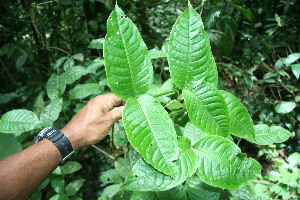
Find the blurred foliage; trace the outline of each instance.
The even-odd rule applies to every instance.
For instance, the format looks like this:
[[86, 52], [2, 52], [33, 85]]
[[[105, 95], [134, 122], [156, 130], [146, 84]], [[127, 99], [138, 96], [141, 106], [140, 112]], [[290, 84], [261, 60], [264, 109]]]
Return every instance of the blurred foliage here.
[[[39, 116], [48, 111], [51, 100], [59, 97], [63, 100], [56, 119], [44, 118], [43, 122], [45, 126], [52, 123], [60, 129], [94, 96], [109, 92], [102, 60], [103, 39], [106, 33], [106, 21], [115, 4], [113, 0], [77, 0], [45, 1], [19, 0], [17, 1], [1, 1], [0, 10], [0, 116], [13, 109], [25, 108], [32, 111]], [[291, 170], [289, 158], [276, 160], [279, 149], [285, 149], [288, 155], [300, 150], [300, 83], [299, 79], [300, 69], [299, 62], [300, 42], [300, 4], [295, 0], [254, 0], [250, 1], [224, 0], [201, 1], [189, 0], [194, 8], [201, 14], [205, 28], [210, 37], [215, 58], [217, 62], [220, 79], [219, 87], [236, 94], [247, 107], [255, 123], [264, 123], [270, 125], [279, 125], [293, 132], [293, 137], [282, 146], [263, 147], [259, 146], [249, 148], [247, 142], [240, 142], [241, 148], [263, 157], [262, 162], [266, 159], [276, 163], [272, 167], [274, 172], [262, 177], [268, 182], [277, 183], [279, 188], [273, 188], [268, 184], [255, 185], [255, 191], [267, 191], [266, 195], [285, 197], [299, 193], [286, 179], [291, 176], [283, 172], [296, 173], [297, 165]], [[97, 150], [93, 151], [89, 148], [75, 154], [75, 159], [84, 166], [73, 174], [53, 174], [40, 188], [33, 198], [62, 199], [95, 199], [103, 194], [108, 197], [116, 195], [119, 199], [128, 197], [127, 193], [114, 194], [110, 193], [118, 187], [123, 175], [106, 171], [114, 167], [112, 160]], [[175, 20], [186, 7], [187, 0], [126, 0], [117, 2], [138, 27], [144, 40], [155, 58], [155, 52], [166, 53], [169, 34]], [[96, 146], [116, 158], [129, 155], [132, 160], [136, 156], [133, 149], [129, 147], [121, 124], [117, 123], [110, 133], [111, 137], [106, 139]], [[155, 73], [153, 91], [162, 93], [174, 87], [163, 82], [169, 79], [168, 64], [163, 56], [152, 61]], [[182, 99], [174, 94], [179, 101], [169, 102], [169, 97], [163, 96], [159, 99], [170, 111], [179, 135], [182, 133], [187, 121], [186, 113], [181, 111]], [[0, 135], [1, 137], [13, 142], [15, 149], [8, 150], [4, 157], [30, 145], [37, 132], [31, 131], [16, 137]], [[104, 172], [113, 174], [116, 180], [104, 182]], [[277, 171], [281, 173], [280, 178]]]

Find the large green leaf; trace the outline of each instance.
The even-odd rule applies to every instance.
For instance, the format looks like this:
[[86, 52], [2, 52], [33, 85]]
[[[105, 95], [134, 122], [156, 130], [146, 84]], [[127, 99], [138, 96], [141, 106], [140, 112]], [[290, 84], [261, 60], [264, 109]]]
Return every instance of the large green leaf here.
[[209, 59], [211, 54], [209, 38], [206, 32], [204, 32], [204, 28], [200, 17], [194, 9], [189, 5], [187, 9], [181, 14], [175, 23], [170, 34], [170, 39], [168, 53], [168, 59], [171, 77], [177, 87], [181, 88], [179, 89], [186, 88], [191, 89], [198, 85], [205, 79], [206, 75], [208, 69], [212, 67], [212, 61], [213, 60]]
[[131, 200], [158, 200], [158, 198], [155, 192], [148, 192], [138, 191], [134, 191], [131, 196], [130, 199]]
[[0, 133], [0, 160], [1, 160], [13, 154], [22, 150], [21, 144], [17, 140], [15, 137], [9, 134]]
[[192, 200], [219, 200], [221, 189], [219, 188], [214, 187], [207, 184], [202, 181], [201, 180], [197, 175], [194, 175], [194, 176], [187, 178], [185, 186], [186, 186], [186, 189], [189, 195]]
[[248, 138], [254, 138], [255, 132], [253, 122], [251, 117], [248, 112], [246, 107], [240, 102], [238, 98], [237, 98], [233, 95], [225, 91], [221, 91], [222, 94], [224, 98], [228, 108], [230, 121], [230, 134], [243, 138], [247, 139]]
[[82, 99], [88, 97], [89, 95], [96, 94], [100, 93], [99, 85], [94, 83], [88, 83], [84, 84], [80, 84], [74, 87], [70, 92], [70, 99]]
[[0, 132], [5, 133], [14, 133], [16, 137], [17, 136], [24, 132], [30, 131], [36, 128], [40, 127], [41, 123], [36, 115], [32, 112], [28, 110], [20, 109], [16, 109], [18, 110], [13, 110], [8, 112], [3, 115], [0, 121]]
[[196, 171], [198, 166], [197, 165], [198, 157], [194, 150], [187, 150], [182, 154], [176, 162], [176, 172], [173, 177], [166, 175], [156, 170], [142, 159], [141, 159], [134, 165], [132, 170], [129, 174], [125, 181], [124, 186], [125, 184], [125, 189], [136, 191], [164, 191], [170, 189], [179, 185], [185, 181], [186, 177], [192, 176]]
[[58, 75], [53, 74], [49, 79], [47, 83], [46, 89], [48, 97], [51, 99], [57, 99], [61, 97], [65, 90], [66, 86], [65, 76], [64, 74]]
[[192, 122], [188, 122], [185, 127], [184, 129], [183, 136], [184, 136], [190, 139], [192, 145], [196, 143], [200, 138], [208, 134], [203, 133], [200, 129], [198, 129]]
[[185, 189], [182, 185], [178, 185], [178, 186], [173, 188], [169, 190], [157, 192], [158, 199], [161, 200], [187, 200], [187, 195]]
[[174, 175], [175, 171], [175, 165], [173, 161], [178, 159], [179, 153], [179, 149], [175, 130], [172, 122], [168, 114], [159, 102], [154, 98], [146, 94], [143, 94], [138, 99], [134, 98], [129, 98], [123, 112], [123, 123], [128, 139], [133, 147], [141, 154], [145, 161], [151, 164], [156, 169], [168, 175]]
[[62, 109], [62, 99], [53, 99], [55, 100], [51, 100], [49, 105], [44, 109], [42, 110], [40, 115], [40, 119], [45, 127], [48, 126], [52, 126], [55, 121], [57, 120]]
[[210, 185], [226, 189], [235, 189], [247, 184], [251, 180], [255, 178], [257, 174], [260, 174], [261, 167], [259, 163], [255, 160], [251, 158], [246, 158], [246, 154], [241, 153], [241, 151], [237, 145], [229, 140], [219, 136], [210, 135], [202, 137], [193, 147], [198, 150], [199, 160], [199, 168], [197, 172], [202, 181]]
[[229, 132], [229, 118], [227, 106], [225, 100], [220, 92], [217, 88], [210, 84], [202, 84], [190, 91], [188, 90], [183, 90], [183, 93], [187, 108], [189, 117], [193, 123], [195, 125], [202, 131], [208, 134], [219, 135], [224, 137], [228, 136]]
[[211, 54], [209, 58], [210, 59], [211, 67], [209, 67], [205, 78], [205, 82], [207, 82], [213, 84], [216, 88], [218, 85], [218, 73], [217, 66], [215, 62], [214, 56]]
[[147, 48], [141, 37], [141, 36], [137, 28], [129, 18], [125, 16], [122, 10], [116, 5], [115, 9], [111, 14], [107, 22], [107, 34], [105, 38], [104, 47], [105, 68], [106, 70], [108, 82], [111, 89], [117, 96], [125, 100], [132, 96], [136, 96], [147, 92], [153, 80], [153, 70], [150, 57], [149, 57]]
[[254, 125], [255, 131], [255, 139], [249, 140], [251, 142], [261, 145], [269, 145], [275, 143], [280, 143], [285, 141], [291, 136], [292, 136], [291, 132], [279, 126], [269, 126], [265, 124]]

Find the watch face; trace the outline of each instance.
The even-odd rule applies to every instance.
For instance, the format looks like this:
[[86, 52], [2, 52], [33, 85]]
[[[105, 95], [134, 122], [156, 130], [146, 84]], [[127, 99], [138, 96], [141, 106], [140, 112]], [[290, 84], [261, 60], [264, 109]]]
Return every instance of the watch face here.
[[49, 138], [52, 134], [57, 132], [57, 129], [53, 127], [46, 127], [48, 128], [44, 128], [34, 139], [35, 144], [36, 143], [40, 141], [44, 138]]

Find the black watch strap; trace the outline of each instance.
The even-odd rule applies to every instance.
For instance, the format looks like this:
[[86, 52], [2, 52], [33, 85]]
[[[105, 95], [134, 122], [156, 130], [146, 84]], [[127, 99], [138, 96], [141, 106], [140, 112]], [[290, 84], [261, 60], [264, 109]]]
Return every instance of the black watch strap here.
[[68, 138], [59, 130], [54, 127], [49, 127], [44, 129], [34, 138], [35, 144], [36, 143], [40, 141], [45, 138], [46, 138], [53, 142], [53, 144], [57, 147], [61, 154], [62, 158], [60, 165], [64, 165], [69, 159], [70, 157], [74, 152], [71, 144]]

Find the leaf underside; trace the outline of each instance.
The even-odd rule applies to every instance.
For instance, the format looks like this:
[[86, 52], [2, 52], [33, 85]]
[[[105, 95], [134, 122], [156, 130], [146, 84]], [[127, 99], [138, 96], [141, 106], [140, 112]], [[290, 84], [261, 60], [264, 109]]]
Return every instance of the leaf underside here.
[[242, 154], [239, 148], [232, 142], [222, 137], [210, 135], [202, 137], [193, 147], [198, 150], [199, 160], [199, 168], [196, 172], [202, 181], [210, 185], [226, 189], [235, 189], [247, 184], [251, 180], [255, 178], [257, 174], [260, 174], [261, 167], [259, 163], [255, 160], [251, 158], [246, 158], [246, 154]]
[[189, 117], [195, 126], [196, 125], [202, 132], [213, 135], [219, 135], [225, 137], [227, 137], [229, 133], [229, 119], [228, 110], [225, 102], [219, 90], [210, 84], [202, 84], [190, 91], [188, 90], [183, 90], [183, 93], [186, 104]]
[[156, 169], [168, 175], [174, 175], [175, 171], [175, 165], [172, 161], [178, 160], [179, 152], [178, 142], [176, 138], [176, 133], [172, 122], [168, 114], [159, 102], [154, 97], [144, 94], [137, 99], [135, 98], [129, 98], [123, 112], [123, 123], [128, 139], [134, 148], [141, 154], [145, 161], [151, 164]]
[[137, 28], [130, 19], [126, 17], [122, 10], [117, 5], [115, 9], [111, 14], [107, 22], [107, 33], [104, 44], [104, 52], [105, 66], [108, 82], [111, 89], [117, 96], [126, 101], [130, 97], [146, 93], [151, 85], [153, 78], [153, 70], [150, 57], [149, 57], [147, 48]]

